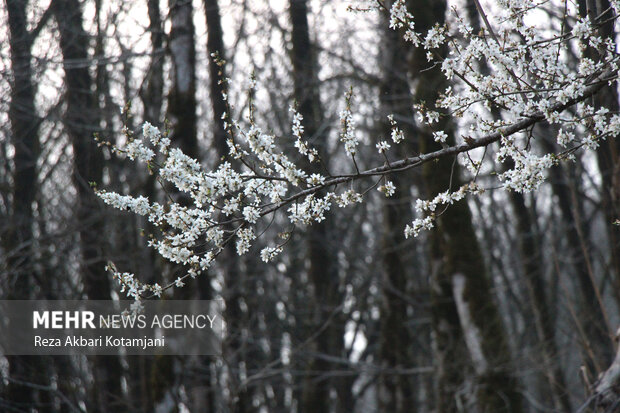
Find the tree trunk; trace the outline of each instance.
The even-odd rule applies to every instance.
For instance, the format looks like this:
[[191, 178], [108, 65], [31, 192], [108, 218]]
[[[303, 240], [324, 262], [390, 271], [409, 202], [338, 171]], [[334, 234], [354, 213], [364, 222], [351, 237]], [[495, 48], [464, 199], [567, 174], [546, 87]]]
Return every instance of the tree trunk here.
[[[86, 64], [79, 65], [74, 62], [88, 62], [88, 37], [82, 26], [81, 4], [76, 0], [53, 0], [52, 6], [60, 35], [60, 46], [62, 51], [66, 90], [66, 111], [64, 117], [64, 123], [73, 147], [73, 181], [77, 191], [77, 219], [79, 226], [84, 292], [89, 299], [102, 300], [110, 300], [110, 283], [105, 270], [103, 247], [105, 243], [104, 217], [97, 199], [90, 185], [102, 181], [103, 173], [102, 153], [92, 135], [99, 130], [98, 105], [94, 98], [94, 84]], [[104, 412], [113, 410], [122, 399], [121, 384], [122, 370], [117, 356], [93, 356], [95, 384], [92, 390], [98, 403], [90, 408]]]
[[[379, 343], [379, 362], [381, 369], [378, 386], [378, 401], [379, 411], [399, 413], [413, 412], [417, 410], [416, 384], [415, 375], [398, 375], [397, 370], [410, 368], [415, 365], [413, 355], [414, 345], [408, 325], [408, 305], [404, 296], [408, 290], [408, 281], [413, 278], [413, 269], [410, 263], [405, 262], [405, 251], [411, 248], [411, 241], [405, 241], [403, 229], [412, 218], [410, 202], [409, 187], [415, 178], [410, 174], [398, 173], [387, 177], [396, 187], [396, 192], [391, 197], [383, 199], [383, 228], [381, 253], [383, 266], [380, 334]], [[384, 77], [380, 88], [381, 116], [381, 130], [380, 135], [384, 140], [391, 135], [391, 125], [386, 117], [392, 114], [398, 120], [411, 118], [413, 99], [407, 79], [407, 57], [413, 49], [402, 38], [401, 34], [388, 27], [388, 22], [384, 20], [384, 48], [382, 57]], [[412, 136], [416, 133], [406, 121], [398, 124], [405, 132], [406, 136]], [[407, 155], [402, 143], [389, 153], [396, 153], [398, 158]]]
[[160, 0], [147, 0], [148, 13], [149, 17], [149, 29], [151, 40], [151, 60], [145, 77], [140, 88], [139, 92], [144, 108], [144, 120], [156, 125], [161, 124], [161, 116], [163, 104], [163, 89], [164, 83], [163, 72], [164, 54], [163, 56], [164, 38], [164, 32], [160, 8]]
[[[2, 246], [8, 257], [6, 261], [7, 271], [10, 275], [9, 288], [6, 298], [11, 299], [26, 300], [32, 297], [35, 267], [34, 262], [33, 203], [36, 199], [38, 189], [37, 162], [40, 153], [39, 132], [39, 120], [36, 114], [34, 99], [35, 90], [32, 82], [31, 51], [33, 39], [27, 30], [26, 1], [20, 0], [7, 0], [6, 5], [8, 14], [9, 32], [9, 42], [13, 80], [11, 84], [11, 98], [9, 106], [9, 114], [11, 141], [14, 148], [14, 162], [12, 197], [13, 201], [10, 210], [8, 233], [2, 236]], [[27, 356], [9, 356], [8, 360], [9, 364], [9, 378], [16, 381], [9, 381], [5, 397], [10, 406], [17, 410], [28, 410], [36, 405], [36, 390], [24, 384], [38, 382], [37, 374], [39, 357]]]
[[172, 61], [172, 89], [168, 97], [168, 116], [172, 126], [171, 135], [171, 140], [177, 144], [187, 156], [198, 158], [198, 147], [196, 125], [196, 108], [195, 85], [196, 81], [195, 66], [195, 38], [193, 20], [193, 8], [190, 0], [169, 0], [171, 28], [169, 38], [169, 48]]
[[[333, 368], [333, 363], [326, 360], [322, 355], [329, 355], [335, 357], [344, 357], [344, 327], [341, 312], [337, 309], [342, 300], [342, 294], [339, 281], [333, 234], [325, 222], [313, 224], [307, 231], [308, 247], [308, 274], [314, 289], [314, 304], [315, 308], [313, 332], [325, 323], [329, 323], [315, 340], [312, 349], [320, 356], [312, 358], [307, 369], [313, 372], [304, 379], [300, 409], [301, 413], [327, 412], [332, 409], [331, 393], [333, 389], [336, 396], [335, 410], [339, 412], [348, 412], [353, 404], [350, 378], [327, 378], [322, 376]], [[327, 163], [326, 138], [326, 131], [320, 131], [323, 124], [323, 114], [318, 85], [318, 65], [315, 54], [315, 49], [310, 40], [308, 21], [308, 8], [306, 0], [290, 0], [289, 14], [292, 28], [292, 51], [291, 56], [293, 67], [294, 95], [298, 105], [298, 111], [303, 117], [304, 134], [319, 152], [322, 162]]]
[[227, 133], [223, 124], [223, 117], [226, 112], [226, 103], [222, 94], [226, 92], [226, 81], [225, 64], [219, 64], [213, 56], [219, 56], [220, 62], [224, 62], [226, 57], [218, 0], [204, 0], [204, 4], [207, 24], [207, 50], [209, 57], [209, 88], [213, 119], [213, 145], [216, 149], [219, 158], [228, 156]]

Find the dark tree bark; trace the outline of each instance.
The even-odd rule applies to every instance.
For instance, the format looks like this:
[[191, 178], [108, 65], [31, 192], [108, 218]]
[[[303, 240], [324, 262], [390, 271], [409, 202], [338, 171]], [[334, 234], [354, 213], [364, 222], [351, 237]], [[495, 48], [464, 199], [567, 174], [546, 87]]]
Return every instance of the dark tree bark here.
[[[408, 281], [413, 279], [414, 271], [411, 262], [407, 262], [407, 250], [412, 248], [412, 241], [405, 240], [403, 229], [412, 219], [409, 190], [416, 178], [410, 173], [390, 174], [387, 179], [394, 183], [396, 191], [392, 196], [383, 200], [383, 230], [381, 247], [382, 263], [382, 285], [381, 316], [379, 346], [379, 361], [382, 371], [379, 378], [378, 397], [379, 411], [399, 413], [414, 412], [418, 407], [416, 379], [413, 375], [398, 374], [398, 370], [410, 368], [416, 364], [412, 354], [415, 350], [408, 324], [409, 317], [407, 299]], [[391, 134], [391, 126], [386, 117], [392, 114], [407, 137], [415, 137], [415, 132], [409, 120], [413, 115], [411, 111], [413, 99], [407, 77], [409, 68], [407, 59], [413, 48], [403, 40], [402, 34], [389, 28], [388, 22], [384, 21], [383, 42], [384, 46], [380, 60], [384, 74], [380, 89], [381, 115], [381, 139], [387, 139]], [[399, 158], [407, 155], [407, 149], [413, 149], [416, 143], [412, 140], [395, 147], [389, 154], [396, 153]]]
[[147, 4], [149, 19], [149, 29], [151, 40], [151, 60], [144, 80], [139, 91], [144, 108], [144, 120], [156, 125], [161, 124], [161, 116], [163, 104], [163, 99], [164, 75], [163, 70], [164, 56], [163, 52], [164, 42], [164, 32], [160, 8], [160, 0], [147, 0]]
[[12, 192], [11, 224], [4, 245], [8, 253], [7, 263], [13, 277], [10, 293], [13, 299], [28, 299], [31, 294], [33, 265], [33, 212], [32, 207], [38, 191], [37, 162], [40, 151], [39, 134], [38, 130], [40, 122], [36, 113], [34, 99], [35, 89], [32, 82], [31, 51], [33, 39], [27, 29], [27, 21], [26, 12], [27, 2], [19, 0], [6, 0], [10, 35], [9, 42], [11, 54], [11, 71], [13, 78], [11, 84], [11, 100], [9, 106], [9, 117], [11, 128], [11, 142], [14, 146], [14, 181]]
[[[77, 0], [53, 0], [52, 7], [60, 35], [60, 45], [63, 57], [66, 91], [65, 95], [66, 109], [63, 120], [73, 148], [73, 182], [77, 191], [77, 220], [79, 225], [80, 245], [82, 265], [81, 270], [85, 295], [90, 299], [101, 300], [110, 300], [110, 283], [104, 268], [105, 264], [103, 248], [105, 244], [104, 217], [99, 203], [90, 184], [101, 182], [103, 175], [103, 165], [102, 152], [97, 146], [93, 134], [99, 130], [98, 106], [94, 96], [94, 83], [88, 69], [88, 65], [74, 62], [88, 62], [88, 37], [83, 28], [81, 6]], [[95, 384], [91, 390], [96, 404], [90, 408], [103, 412], [112, 410], [122, 398], [121, 385], [122, 370], [117, 356], [95, 356], [93, 362]]]
[[[10, 210], [8, 233], [3, 236], [2, 245], [7, 255], [6, 266], [10, 278], [6, 298], [11, 299], [27, 300], [33, 296], [35, 260], [33, 224], [33, 204], [36, 199], [38, 190], [37, 161], [40, 152], [39, 131], [39, 120], [36, 113], [34, 99], [35, 89], [32, 82], [31, 52], [33, 40], [27, 29], [26, 7], [28, 2], [21, 0], [6, 0], [9, 28], [9, 43], [11, 58], [11, 72], [12, 76], [9, 115], [11, 139], [14, 148], [13, 171], [12, 204]], [[26, 410], [36, 405], [36, 390], [24, 384], [37, 382], [41, 379], [36, 372], [40, 371], [39, 358], [31, 356], [9, 356], [9, 383], [4, 394], [6, 401], [11, 408], [18, 410]]]
[[[331, 411], [330, 389], [334, 389], [337, 395], [336, 411], [343, 412], [349, 411], [353, 403], [350, 379], [345, 377], [329, 378], [322, 376], [336, 367], [320, 355], [327, 355], [339, 358], [345, 357], [344, 350], [344, 325], [342, 314], [338, 308], [342, 300], [342, 292], [339, 283], [338, 269], [334, 245], [334, 234], [329, 230], [328, 223], [314, 223], [306, 233], [308, 241], [308, 274], [314, 290], [315, 317], [312, 330], [316, 332], [326, 321], [328, 324], [314, 341], [312, 350], [320, 356], [312, 358], [307, 369], [313, 372], [304, 379], [300, 409], [301, 413], [322, 412]], [[327, 163], [326, 138], [327, 132], [321, 129], [324, 123], [322, 106], [320, 101], [317, 72], [316, 51], [310, 40], [308, 21], [308, 8], [306, 0], [291, 0], [289, 4], [289, 13], [292, 29], [290, 54], [293, 66], [294, 95], [298, 105], [297, 109], [302, 116], [305, 135], [318, 151], [323, 163]]]
[[[207, 51], [209, 55], [209, 88], [213, 119], [214, 125], [212, 129], [213, 137], [213, 145], [216, 149], [219, 158], [226, 157], [228, 153], [227, 134], [223, 122], [223, 117], [226, 112], [226, 104], [222, 94], [226, 92], [226, 83], [225, 60], [226, 56], [219, 8], [217, 0], [204, 0], [205, 11], [207, 26]], [[216, 55], [220, 62], [215, 58]]]
[[169, 0], [171, 26], [168, 46], [172, 61], [172, 88], [168, 97], [168, 116], [172, 125], [171, 138], [187, 155], [198, 159], [198, 146], [196, 126], [196, 99], [195, 94], [196, 90], [195, 57], [195, 31], [193, 21], [193, 11], [191, 0]]

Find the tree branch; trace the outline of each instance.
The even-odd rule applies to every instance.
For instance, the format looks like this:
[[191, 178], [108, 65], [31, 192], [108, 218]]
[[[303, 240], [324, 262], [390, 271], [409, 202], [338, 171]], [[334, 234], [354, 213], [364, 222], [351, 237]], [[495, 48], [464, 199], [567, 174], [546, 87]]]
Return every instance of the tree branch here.
[[[487, 146], [499, 140], [503, 137], [507, 137], [524, 130], [533, 125], [544, 120], [545, 116], [541, 111], [511, 125], [500, 128], [497, 131], [480, 138], [432, 152], [402, 159], [383, 166], [370, 169], [354, 174], [340, 175], [326, 180], [323, 184], [315, 186], [299, 192], [264, 210], [261, 214], [263, 216], [269, 214], [294, 201], [316, 193], [324, 189], [332, 186], [378, 175], [382, 175], [397, 171], [402, 171], [420, 166], [430, 161], [440, 158], [470, 151], [477, 148]], [[558, 103], [550, 108], [551, 112], [562, 111], [594, 95], [618, 74], [610, 69], [598, 77], [586, 88], [584, 93], [581, 97], [572, 99], [564, 103]]]

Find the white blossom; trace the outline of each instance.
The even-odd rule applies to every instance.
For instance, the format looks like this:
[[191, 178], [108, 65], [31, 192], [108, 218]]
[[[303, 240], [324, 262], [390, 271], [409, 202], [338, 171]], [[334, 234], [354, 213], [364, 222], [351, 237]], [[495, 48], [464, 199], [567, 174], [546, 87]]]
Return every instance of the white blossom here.
[[282, 247], [266, 247], [261, 250], [260, 257], [261, 255], [261, 260], [265, 262], [270, 262], [274, 260], [282, 251]]
[[586, 16], [575, 23], [572, 30], [572, 34], [576, 37], [582, 39], [588, 37], [592, 30], [589, 20]]
[[391, 197], [395, 192], [396, 188], [392, 181], [386, 181], [384, 185], [379, 186], [377, 189], [381, 192], [387, 197]]
[[155, 156], [155, 152], [151, 149], [145, 146], [140, 140], [134, 139], [127, 143], [124, 150], [127, 155], [131, 160], [138, 159], [142, 161], [147, 162], [151, 161]]
[[349, 156], [353, 156], [356, 152], [356, 148], [359, 144], [358, 140], [355, 133], [355, 123], [350, 109], [341, 110], [340, 115], [340, 120], [342, 127], [342, 131], [340, 135], [340, 141], [344, 143], [344, 148], [346, 152]]
[[151, 289], [154, 295], [160, 298], [163, 291], [162, 287], [157, 283], [154, 283]]
[[436, 142], [445, 143], [448, 137], [448, 135], [443, 131], [435, 131], [437, 132], [433, 132], [433, 138]]
[[248, 206], [243, 209], [243, 215], [246, 221], [253, 224], [254, 223], [260, 218], [260, 210], [257, 208], [253, 206]]
[[445, 42], [446, 38], [444, 34], [444, 28], [438, 25], [436, 25], [428, 31], [426, 36], [424, 40], [424, 49], [433, 49], [437, 48]]
[[246, 253], [249, 249], [253, 240], [255, 239], [255, 235], [252, 228], [242, 228], [237, 231], [237, 240], [236, 247], [238, 255], [242, 255]]
[[405, 40], [412, 42], [415, 46], [419, 46], [420, 38], [419, 34], [415, 32], [415, 27], [413, 15], [410, 14], [407, 10], [405, 0], [396, 0], [392, 5], [390, 12], [390, 23], [389, 21], [390, 28], [395, 29], [405, 28], [405, 32], [404, 36]]
[[397, 144], [401, 143], [404, 139], [404, 135], [403, 131], [398, 128], [395, 119], [394, 121], [394, 116], [391, 114], [387, 116], [392, 128], [391, 131], [391, 138], [394, 143]]
[[391, 147], [390, 144], [385, 141], [382, 141], [378, 143], [377, 142], [376, 147], [379, 153], [385, 153]]
[[406, 238], [413, 237], [417, 237], [422, 230], [428, 230], [432, 229], [434, 225], [432, 217], [429, 216], [422, 219], [415, 219], [411, 224], [406, 226], [404, 233]]

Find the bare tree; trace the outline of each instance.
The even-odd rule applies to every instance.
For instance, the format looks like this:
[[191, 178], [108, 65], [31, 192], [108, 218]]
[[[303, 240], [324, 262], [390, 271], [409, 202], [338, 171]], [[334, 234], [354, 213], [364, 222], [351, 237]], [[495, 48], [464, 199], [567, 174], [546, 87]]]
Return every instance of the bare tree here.
[[[38, 188], [37, 161], [40, 153], [39, 126], [34, 100], [35, 88], [32, 81], [32, 47], [34, 34], [27, 30], [26, 2], [22, 1], [6, 0], [10, 36], [11, 68], [12, 76], [9, 115], [12, 143], [15, 149], [13, 174], [12, 203], [9, 217], [11, 224], [8, 228], [8, 233], [3, 235], [2, 243], [6, 256], [6, 271], [11, 274], [6, 298], [23, 300], [31, 298], [34, 284], [34, 277], [29, 276], [36, 271], [33, 257], [35, 256], [33, 206], [36, 199]], [[9, 384], [6, 390], [6, 399], [9, 407], [19, 409], [29, 405], [37, 392], [27, 383], [35, 381], [38, 359], [34, 357], [20, 356], [9, 357]]]
[[[307, 248], [308, 274], [314, 293], [312, 329], [319, 331], [311, 349], [317, 355], [312, 355], [307, 368], [310, 372], [304, 381], [302, 398], [300, 408], [302, 412], [328, 411], [331, 397], [330, 388], [334, 388], [337, 395], [336, 411], [345, 412], [352, 403], [351, 385], [350, 381], [342, 377], [329, 378], [325, 376], [333, 367], [327, 356], [339, 357], [343, 356], [343, 322], [340, 306], [343, 298], [342, 287], [339, 281], [338, 266], [335, 251], [329, 247], [334, 236], [327, 223], [321, 223], [308, 229], [307, 234]], [[328, 167], [327, 134], [318, 86], [318, 64], [316, 60], [316, 49], [310, 40], [308, 21], [308, 6], [306, 0], [291, 0], [289, 4], [289, 15], [292, 27], [291, 40], [292, 45], [291, 56], [293, 69], [294, 93], [299, 112], [303, 117], [302, 123], [305, 134], [318, 150], [323, 168]]]
[[[382, 287], [380, 335], [380, 364], [382, 371], [378, 388], [378, 404], [381, 411], [388, 411], [397, 413], [412, 412], [418, 404], [416, 389], [418, 384], [414, 376], [398, 372], [416, 364], [413, 354], [419, 350], [408, 327], [409, 309], [409, 286], [417, 274], [414, 268], [416, 259], [407, 261], [407, 251], [411, 250], [413, 242], [405, 240], [402, 228], [413, 219], [409, 200], [412, 187], [421, 181], [412, 174], [391, 174], [386, 177], [385, 183], [390, 182], [395, 186], [394, 194], [383, 199], [383, 231], [381, 248], [383, 269]], [[392, 125], [387, 117], [392, 116], [393, 122], [400, 122], [407, 136], [415, 136], [416, 132], [412, 120], [412, 109], [413, 99], [408, 80], [408, 61], [414, 49], [402, 39], [402, 33], [390, 29], [387, 22], [383, 22], [383, 42], [385, 46], [381, 52], [382, 70], [384, 74], [379, 92], [382, 108], [380, 114], [383, 118], [380, 123], [382, 127], [380, 136], [391, 136]], [[398, 148], [397, 156], [406, 156], [406, 152], [415, 152], [417, 142], [413, 140], [403, 148]], [[425, 341], [423, 337], [418, 337], [418, 341]]]
[[[101, 181], [103, 176], [103, 164], [102, 153], [94, 138], [94, 134], [100, 130], [98, 108], [93, 92], [94, 84], [89, 71], [88, 36], [83, 27], [83, 20], [80, 2], [76, 0], [54, 0], [51, 5], [59, 31], [65, 77], [66, 90], [65, 94], [66, 108], [63, 121], [73, 149], [73, 181], [78, 194], [78, 202], [76, 214], [80, 238], [82, 280], [85, 294], [89, 299], [100, 300], [109, 300], [111, 291], [108, 275], [105, 271], [105, 254], [101, 249], [106, 245], [103, 213], [90, 185]], [[97, 384], [93, 389], [92, 408], [98, 411], [108, 411], [119, 404], [122, 395], [121, 384], [121, 376], [122, 372], [119, 359], [114, 356], [100, 356], [93, 359], [94, 378]]]

